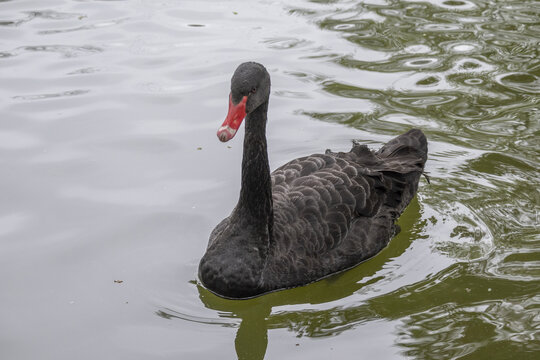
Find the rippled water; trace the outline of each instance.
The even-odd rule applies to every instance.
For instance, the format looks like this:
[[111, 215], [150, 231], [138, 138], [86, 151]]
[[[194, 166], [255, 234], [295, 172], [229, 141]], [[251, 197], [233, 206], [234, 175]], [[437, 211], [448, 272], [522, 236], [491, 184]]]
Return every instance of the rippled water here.
[[[540, 117], [540, 7], [537, 1], [470, 1], [466, 0], [396, 1], [182, 1], [0, 0], [0, 228], [0, 354], [3, 359], [208, 359], [212, 358], [379, 359], [534, 359], [540, 352], [540, 197], [539, 193]], [[249, 59], [266, 64], [273, 82], [268, 139], [272, 169], [297, 156], [331, 149], [347, 151], [353, 138], [375, 147], [411, 127], [419, 127], [429, 136], [430, 156], [427, 166], [431, 184], [422, 180], [418, 196], [400, 219], [402, 231], [381, 254], [354, 269], [315, 284], [246, 301], [222, 300], [197, 285], [197, 264], [205, 249], [209, 232], [234, 207], [239, 189], [242, 132], [231, 143], [221, 144], [214, 135], [226, 112], [229, 78], [238, 64]]]

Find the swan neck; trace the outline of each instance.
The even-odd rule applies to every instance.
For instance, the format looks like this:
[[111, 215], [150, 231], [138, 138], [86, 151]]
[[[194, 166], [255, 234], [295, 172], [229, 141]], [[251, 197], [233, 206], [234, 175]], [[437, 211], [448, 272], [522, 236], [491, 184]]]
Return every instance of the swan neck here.
[[268, 159], [266, 135], [266, 129], [268, 102], [265, 102], [247, 116], [245, 120], [245, 133], [242, 166], [242, 176], [241, 189], [238, 209], [242, 212], [242, 216], [249, 219], [250, 223], [267, 228], [271, 237], [273, 222], [273, 206], [271, 192], [271, 178]]

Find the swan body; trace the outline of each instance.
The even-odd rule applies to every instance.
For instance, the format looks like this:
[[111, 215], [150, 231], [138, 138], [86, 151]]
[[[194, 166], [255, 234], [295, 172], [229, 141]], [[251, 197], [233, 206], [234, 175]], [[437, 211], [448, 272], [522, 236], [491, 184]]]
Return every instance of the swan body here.
[[351, 151], [334, 153], [328, 150], [323, 154], [315, 154], [293, 160], [270, 173], [267, 154], [265, 133], [270, 83], [269, 75], [262, 65], [250, 62], [239, 66], [232, 78], [229, 114], [217, 134], [221, 141], [231, 140], [245, 115], [246, 128], [242, 166], [242, 183], [239, 201], [230, 216], [221, 221], [211, 233], [207, 249], [199, 264], [199, 279], [209, 290], [220, 296], [228, 298], [248, 298], [281, 289], [304, 285], [352, 267], [380, 252], [388, 243], [396, 231], [396, 220], [414, 196], [427, 158], [427, 141], [421, 130], [413, 129], [395, 138], [375, 152], [355, 142]]

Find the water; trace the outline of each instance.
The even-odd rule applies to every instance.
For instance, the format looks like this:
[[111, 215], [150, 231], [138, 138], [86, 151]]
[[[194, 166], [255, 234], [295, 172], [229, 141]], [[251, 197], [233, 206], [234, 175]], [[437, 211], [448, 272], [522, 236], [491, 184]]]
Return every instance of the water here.
[[[540, 238], [539, 233], [540, 7], [536, 1], [400, 1], [181, 1], [1, 0], [0, 5], [0, 184], [0, 354], [3, 359], [212, 359], [328, 359], [380, 358], [385, 359], [534, 359], [540, 351]], [[243, 129], [231, 143], [221, 144], [214, 135], [226, 114], [229, 80], [238, 63], [252, 59], [266, 65], [273, 81], [268, 138], [272, 169], [295, 157], [326, 150], [348, 150], [352, 138], [375, 147], [412, 127], [420, 127], [429, 138], [430, 156], [426, 167], [432, 182], [421, 181], [419, 193], [399, 221], [402, 231], [381, 254], [352, 270], [308, 286], [244, 301], [222, 300], [197, 285], [196, 271], [211, 229], [232, 209], [238, 197]]]

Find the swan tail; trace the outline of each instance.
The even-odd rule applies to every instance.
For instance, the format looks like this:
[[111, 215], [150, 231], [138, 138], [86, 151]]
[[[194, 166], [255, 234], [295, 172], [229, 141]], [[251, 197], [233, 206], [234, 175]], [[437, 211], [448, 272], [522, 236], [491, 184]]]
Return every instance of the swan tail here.
[[415, 167], [419, 170], [423, 171], [424, 166], [427, 159], [428, 146], [427, 145], [427, 139], [421, 130], [417, 129], [412, 129], [407, 132], [391, 140], [376, 152], [377, 157], [393, 162], [394, 164], [396, 159], [405, 166], [408, 167]]
[[378, 150], [375, 154], [381, 161], [379, 169], [385, 176], [388, 182], [385, 186], [388, 191], [385, 201], [385, 205], [395, 218], [399, 216], [414, 196], [418, 188], [419, 177], [424, 173], [424, 167], [427, 160], [427, 150], [428, 152], [427, 140], [422, 131], [417, 129], [413, 129], [391, 140]]

